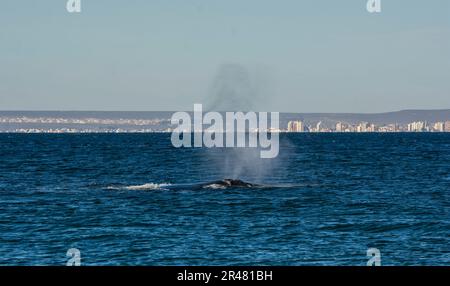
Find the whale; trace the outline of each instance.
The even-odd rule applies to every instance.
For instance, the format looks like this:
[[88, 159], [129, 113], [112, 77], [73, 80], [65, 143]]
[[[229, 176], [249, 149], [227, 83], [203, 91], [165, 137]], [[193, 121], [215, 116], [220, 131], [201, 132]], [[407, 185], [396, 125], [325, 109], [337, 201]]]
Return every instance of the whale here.
[[273, 186], [268, 185], [264, 185], [246, 182], [242, 180], [238, 179], [224, 179], [220, 180], [217, 180], [204, 183], [182, 184], [170, 184], [164, 183], [158, 184], [152, 183], [148, 183], [141, 185], [110, 185], [104, 188], [110, 190], [126, 190], [130, 191], [159, 190], [187, 190], [224, 189], [256, 189], [273, 188]]
[[247, 182], [237, 179], [222, 179], [224, 180], [219, 180], [206, 183], [199, 185], [199, 187], [204, 188], [220, 189], [233, 188], [253, 188], [260, 187], [260, 185]]

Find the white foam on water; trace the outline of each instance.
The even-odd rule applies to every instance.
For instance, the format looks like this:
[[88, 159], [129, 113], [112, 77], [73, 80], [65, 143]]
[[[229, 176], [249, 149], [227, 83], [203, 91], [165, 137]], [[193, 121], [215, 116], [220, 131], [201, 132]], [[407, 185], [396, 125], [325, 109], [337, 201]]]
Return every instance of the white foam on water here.
[[128, 190], [137, 191], [156, 190], [166, 190], [165, 186], [166, 187], [170, 186], [172, 184], [166, 183], [157, 184], [155, 183], [145, 183], [147, 184], [139, 185], [133, 185], [120, 187], [114, 186], [110, 186], [106, 189], [113, 190]]

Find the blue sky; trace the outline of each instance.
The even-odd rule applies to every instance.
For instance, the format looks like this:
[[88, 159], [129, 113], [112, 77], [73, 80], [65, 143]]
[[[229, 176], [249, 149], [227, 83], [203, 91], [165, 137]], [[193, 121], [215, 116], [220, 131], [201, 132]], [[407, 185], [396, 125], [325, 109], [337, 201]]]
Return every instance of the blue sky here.
[[65, 10], [66, 0], [31, 1], [27, 0], [2, 0], [0, 4], [0, 110], [187, 110], [211, 96], [211, 87], [224, 65], [235, 65], [245, 69], [252, 87], [256, 86], [258, 96], [251, 99], [256, 110], [303, 112], [376, 112], [406, 109], [450, 109], [450, 0], [382, 0], [382, 14], [369, 14], [366, 10], [366, 0], [279, 0], [82, 0], [82, 14], [70, 14]]

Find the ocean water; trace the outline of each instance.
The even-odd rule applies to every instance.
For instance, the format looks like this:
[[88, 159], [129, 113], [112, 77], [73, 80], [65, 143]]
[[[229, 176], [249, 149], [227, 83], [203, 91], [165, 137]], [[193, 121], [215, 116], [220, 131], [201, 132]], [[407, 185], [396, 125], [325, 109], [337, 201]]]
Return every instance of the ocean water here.
[[[170, 134], [0, 134], [0, 265], [66, 265], [68, 248], [80, 249], [82, 265], [365, 265], [368, 259], [366, 252], [368, 248], [379, 248], [382, 265], [450, 265], [450, 134], [281, 134], [280, 155], [274, 160], [260, 159], [258, 150], [225, 148], [221, 149], [193, 148], [177, 149], [171, 146]], [[209, 182], [226, 178], [236, 178], [256, 185], [237, 187], [227, 187]]]

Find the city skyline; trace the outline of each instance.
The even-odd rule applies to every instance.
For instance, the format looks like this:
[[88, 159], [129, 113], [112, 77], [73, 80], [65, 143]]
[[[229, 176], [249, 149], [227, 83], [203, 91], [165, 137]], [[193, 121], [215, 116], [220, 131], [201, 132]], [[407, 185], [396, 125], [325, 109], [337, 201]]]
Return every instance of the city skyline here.
[[[33, 111], [0, 111], [0, 133], [96, 133], [161, 132], [172, 132], [174, 127], [171, 123], [172, 112], [78, 112], [50, 111], [45, 112]], [[355, 132], [359, 133], [366, 132], [450, 132], [450, 109], [446, 110], [434, 111], [422, 110], [375, 114], [316, 114], [280, 113], [280, 117], [277, 123], [278, 128], [270, 128], [270, 132]], [[259, 129], [252, 130], [248, 128], [248, 132], [259, 132]]]

